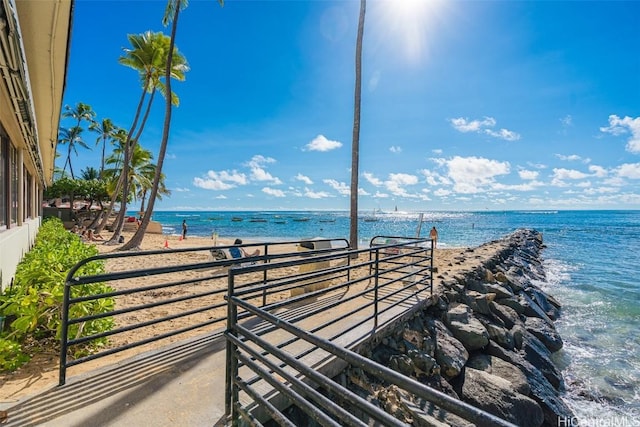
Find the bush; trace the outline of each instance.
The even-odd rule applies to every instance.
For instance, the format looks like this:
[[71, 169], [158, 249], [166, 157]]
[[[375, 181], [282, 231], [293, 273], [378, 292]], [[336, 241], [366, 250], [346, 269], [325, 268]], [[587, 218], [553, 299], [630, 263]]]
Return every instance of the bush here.
[[[34, 247], [25, 256], [17, 268], [13, 286], [0, 297], [0, 314], [6, 317], [9, 323], [7, 332], [0, 331], [0, 350], [6, 349], [12, 360], [0, 360], [0, 369], [13, 370], [25, 363], [29, 359], [20, 348], [27, 338], [38, 340], [50, 338], [60, 339], [61, 325], [61, 310], [66, 276], [71, 268], [81, 260], [99, 254], [95, 246], [84, 244], [78, 236], [65, 230], [61, 221], [55, 217], [44, 221], [38, 233]], [[91, 314], [103, 313], [113, 310], [115, 304], [112, 298], [79, 302], [70, 307], [70, 318], [85, 316]], [[113, 319], [109, 317], [73, 325], [69, 331], [69, 336], [76, 338], [110, 330], [113, 326]], [[73, 297], [100, 294], [112, 291], [109, 286], [99, 283], [73, 287]], [[94, 261], [82, 266], [77, 275], [90, 275], [104, 273], [104, 261]], [[77, 354], [86, 354], [95, 347], [106, 344], [106, 338], [93, 341], [79, 349]], [[10, 348], [6, 341], [12, 341], [16, 346]]]

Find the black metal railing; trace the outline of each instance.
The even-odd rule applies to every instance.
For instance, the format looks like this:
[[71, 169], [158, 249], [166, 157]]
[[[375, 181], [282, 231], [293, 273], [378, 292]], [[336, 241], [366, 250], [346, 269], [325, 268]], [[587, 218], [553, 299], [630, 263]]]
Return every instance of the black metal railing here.
[[[348, 259], [359, 259], [348, 266], [352, 273], [349, 282], [334, 285], [331, 289], [348, 288], [339, 300], [313, 305], [319, 301], [319, 290], [303, 295], [305, 311], [283, 310], [284, 304], [257, 307], [246, 299], [247, 291], [236, 289], [235, 282], [250, 271], [242, 267], [232, 269], [229, 274], [227, 344], [226, 411], [228, 424], [259, 425], [269, 418], [281, 425], [294, 425], [285, 414], [284, 408], [295, 406], [321, 425], [367, 425], [368, 419], [388, 426], [405, 424], [331, 379], [350, 365], [362, 369], [452, 413], [480, 425], [512, 426], [499, 418], [452, 398], [372, 361], [349, 349], [366, 340], [371, 340], [383, 326], [389, 326], [412, 310], [430, 304], [433, 288], [431, 273], [433, 267], [432, 242], [424, 239], [395, 238], [390, 242], [373, 240], [371, 248], [361, 251], [352, 251]], [[358, 408], [357, 413], [345, 410], [342, 405]]]
[[[261, 255], [242, 259], [216, 259], [211, 256], [211, 251], [228, 251], [232, 246], [171, 249], [137, 252], [118, 252], [103, 254], [85, 259], [72, 268], [68, 273], [63, 294], [59, 380], [60, 386], [65, 383], [68, 368], [93, 360], [153, 343], [186, 333], [222, 333], [227, 317], [225, 296], [227, 289], [227, 271], [239, 263], [258, 266], [278, 262], [285, 266], [287, 260], [301, 258], [309, 252], [321, 254], [342, 253], [349, 247], [346, 239], [323, 239], [311, 241], [312, 245], [323, 246], [320, 250], [308, 250], [309, 242], [295, 241], [240, 245], [250, 251], [259, 247]], [[292, 275], [281, 269], [266, 269], [247, 278], [238, 288], [249, 288], [258, 284], [288, 282], [295, 285], [297, 274]], [[77, 273], [84, 267], [94, 262], [108, 262], [118, 258], [120, 269], [101, 274], [81, 275]], [[88, 301], [99, 302], [115, 301], [115, 307], [99, 313], [83, 313], [73, 309]], [[109, 285], [112, 290], [104, 293], [80, 296], [74, 290], [83, 285], [98, 283]], [[88, 333], [85, 326], [103, 319], [113, 320], [115, 327], [101, 332]], [[253, 296], [252, 302], [259, 305], [266, 305], [270, 298], [276, 299], [276, 290], [264, 288], [263, 292]], [[187, 252], [194, 261], [182, 265], [175, 255]], [[92, 346], [90, 351], [86, 352], [87, 345], [101, 342], [108, 341], [106, 346]], [[157, 333], [158, 324], [169, 324], [164, 333]], [[144, 285], [138, 284], [141, 277], [145, 278]], [[136, 302], [141, 297], [150, 302]], [[70, 329], [78, 332], [70, 337]], [[163, 265], [160, 267], [144, 267], [149, 265]]]

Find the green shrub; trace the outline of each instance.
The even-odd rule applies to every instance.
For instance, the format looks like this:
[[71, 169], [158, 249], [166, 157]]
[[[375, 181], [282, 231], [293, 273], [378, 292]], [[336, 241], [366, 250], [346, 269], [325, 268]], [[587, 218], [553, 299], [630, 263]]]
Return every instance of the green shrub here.
[[[13, 286], [4, 295], [0, 296], [0, 313], [10, 321], [7, 333], [0, 331], [0, 336], [19, 345], [12, 348], [16, 363], [0, 362], [0, 369], [15, 369], [25, 362], [19, 344], [30, 338], [37, 340], [51, 338], [60, 339], [61, 325], [61, 312], [65, 280], [70, 269], [81, 260], [99, 254], [95, 246], [84, 244], [78, 236], [65, 230], [60, 219], [52, 218], [44, 221], [38, 233], [34, 247], [25, 256], [17, 268]], [[113, 298], [102, 299], [81, 302], [70, 306], [70, 318], [112, 311], [115, 304]], [[69, 330], [69, 337], [74, 338], [96, 334], [113, 328], [113, 319], [108, 317], [74, 325]], [[76, 286], [72, 288], [72, 297], [100, 294], [113, 291], [109, 286], [100, 283]], [[78, 271], [78, 275], [91, 275], [105, 272], [103, 261], [94, 261], [82, 266]], [[106, 344], [106, 338], [93, 341], [77, 350], [76, 355], [89, 353], [93, 348]]]

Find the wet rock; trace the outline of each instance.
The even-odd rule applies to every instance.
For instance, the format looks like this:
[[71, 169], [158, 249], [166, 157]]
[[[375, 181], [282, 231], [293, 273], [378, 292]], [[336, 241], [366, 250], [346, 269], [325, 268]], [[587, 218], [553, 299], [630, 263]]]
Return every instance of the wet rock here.
[[563, 347], [563, 342], [561, 337], [557, 332], [554, 326], [550, 325], [542, 319], [535, 317], [528, 317], [525, 322], [525, 329], [532, 334], [544, 344], [550, 352], [555, 352], [559, 350]]
[[521, 293], [519, 296], [521, 305], [524, 307], [524, 315], [528, 317], [538, 317], [544, 320], [550, 325], [553, 325], [553, 321], [548, 317], [544, 310], [525, 293]]
[[557, 307], [551, 303], [548, 297], [545, 293], [538, 289], [534, 288], [529, 288], [526, 292], [531, 299], [541, 308], [550, 319], [555, 320], [559, 317], [560, 313], [559, 307]]
[[467, 291], [465, 298], [465, 301], [470, 308], [473, 312], [488, 315], [491, 313], [489, 304], [493, 298], [486, 294], [481, 293], [476, 291]]
[[524, 374], [531, 389], [530, 396], [539, 404], [543, 411], [545, 423], [550, 426], [556, 426], [558, 418], [569, 419], [575, 416], [573, 413], [559, 396], [555, 388], [538, 369], [518, 353], [505, 349], [491, 341], [485, 350], [487, 354], [497, 357], [517, 366]]

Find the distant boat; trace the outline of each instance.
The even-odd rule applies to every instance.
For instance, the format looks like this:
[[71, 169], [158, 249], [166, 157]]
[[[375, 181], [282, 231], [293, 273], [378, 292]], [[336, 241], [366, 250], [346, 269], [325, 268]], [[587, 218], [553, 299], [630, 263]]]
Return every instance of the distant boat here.
[[232, 217], [231, 221], [235, 222], [239, 222], [243, 221], [243, 218], [237, 217]]
[[298, 222], [304, 222], [309, 221], [309, 218], [305, 218], [307, 217], [303, 218], [294, 218], [293, 221]]
[[279, 224], [286, 224], [286, 221], [282, 220], [277, 220], [275, 221], [274, 222], [274, 223]]
[[378, 221], [375, 214], [376, 212], [375, 208], [371, 217], [366, 217], [364, 218], [364, 222], [374, 222]]
[[262, 223], [263, 222], [267, 222], [267, 220], [262, 218], [252, 218], [248, 221], [251, 222], [258, 223], [258, 222]]
[[335, 219], [320, 219], [319, 222], [322, 223], [332, 223], [336, 221]]

